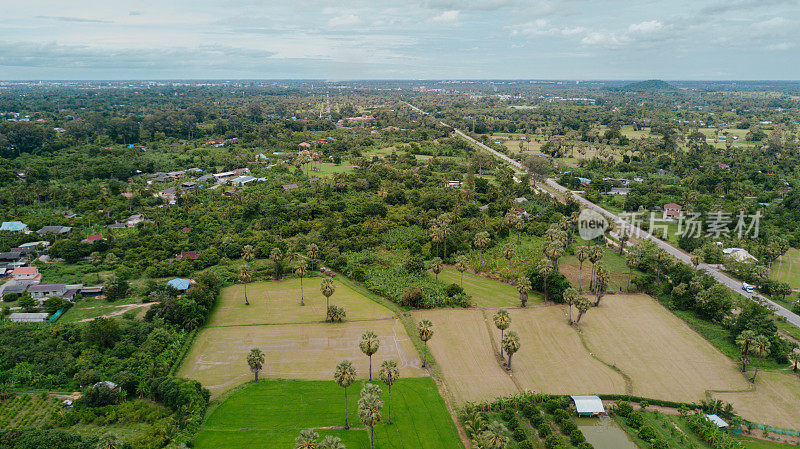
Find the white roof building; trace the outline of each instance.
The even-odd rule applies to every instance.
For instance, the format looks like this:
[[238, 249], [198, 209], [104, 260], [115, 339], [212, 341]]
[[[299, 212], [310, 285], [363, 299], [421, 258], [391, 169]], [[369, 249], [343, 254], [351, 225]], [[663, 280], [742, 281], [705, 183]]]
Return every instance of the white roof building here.
[[724, 428], [728, 427], [728, 423], [726, 422], [717, 415], [715, 414], [707, 414], [706, 416], [705, 414], [705, 419], [710, 422], [717, 426], [719, 428]]
[[738, 262], [744, 262], [757, 261], [757, 259], [749, 253], [746, 249], [740, 248], [723, 248], [723, 254], [731, 257]]
[[606, 413], [601, 399], [595, 395], [572, 395], [571, 397], [575, 403], [576, 409], [579, 416], [592, 416]]
[[44, 322], [48, 320], [49, 313], [11, 313], [7, 319], [12, 322], [23, 323], [31, 323]]

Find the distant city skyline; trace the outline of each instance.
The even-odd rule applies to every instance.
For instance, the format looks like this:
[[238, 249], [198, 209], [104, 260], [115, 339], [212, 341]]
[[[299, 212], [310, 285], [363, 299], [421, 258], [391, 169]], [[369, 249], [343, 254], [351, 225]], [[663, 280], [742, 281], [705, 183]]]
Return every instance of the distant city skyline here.
[[541, 79], [800, 80], [800, 30], [798, 0], [605, 1], [569, 0], [399, 0], [391, 3], [362, 0], [343, 0], [338, 2], [253, 0], [155, 2], [151, 0], [108, 2], [34, 0], [6, 5], [0, 23], [0, 80], [43, 79], [375, 79]]

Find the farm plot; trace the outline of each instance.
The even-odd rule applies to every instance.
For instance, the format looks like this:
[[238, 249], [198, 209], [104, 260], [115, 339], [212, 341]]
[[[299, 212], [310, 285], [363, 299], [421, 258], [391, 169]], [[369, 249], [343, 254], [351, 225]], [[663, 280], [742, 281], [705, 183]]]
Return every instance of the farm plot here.
[[412, 312], [416, 321], [426, 318], [433, 323], [435, 334], [428, 344], [431, 351], [442, 372], [447, 387], [459, 403], [487, 400], [500, 396], [517, 393], [518, 390], [511, 379], [499, 365], [496, 360], [482, 311], [474, 310], [430, 310]]
[[[260, 282], [247, 284], [247, 295], [250, 305], [245, 305], [244, 294], [244, 285], [238, 284], [224, 289], [209, 321], [209, 326], [298, 323], [323, 322], [326, 314], [326, 301], [319, 288], [322, 278], [308, 278], [303, 280], [304, 307], [300, 305], [300, 279], [292, 279], [275, 282]], [[334, 281], [336, 290], [329, 303], [345, 308], [348, 320], [364, 320], [389, 318], [393, 315], [391, 311], [360, 294], [341, 282]]]
[[589, 310], [580, 325], [586, 336], [590, 349], [606, 362], [616, 366], [632, 378], [633, 394], [648, 397], [690, 402], [704, 399], [706, 390], [742, 390], [748, 387], [746, 380], [737, 370], [733, 361], [726, 357], [684, 323], [647, 295], [607, 295], [599, 307]]
[[787, 253], [781, 256], [773, 265], [771, 276], [772, 279], [788, 283], [793, 289], [800, 289], [800, 249], [790, 248]]
[[[512, 321], [509, 329], [517, 332], [520, 338], [521, 349], [512, 358], [513, 375], [524, 389], [552, 394], [572, 394], [625, 393], [625, 382], [622, 376], [607, 366], [592, 357], [582, 344], [579, 335], [568, 324], [565, 310], [561, 307], [539, 307], [510, 310]], [[499, 352], [500, 333], [492, 324], [494, 346]], [[487, 317], [491, 320], [491, 311], [487, 311]]]
[[732, 404], [737, 413], [744, 418], [754, 422], [792, 429], [800, 430], [800, 383], [795, 375], [778, 372], [759, 372], [755, 391], [747, 392], [713, 393], [713, 397]]
[[[472, 297], [477, 306], [482, 308], [486, 307], [490, 308], [499, 307], [511, 307], [520, 305], [519, 294], [513, 285], [493, 280], [476, 274], [465, 272], [463, 275], [463, 287], [466, 293]], [[439, 275], [439, 279], [443, 281], [460, 285], [461, 283], [461, 274], [455, 269], [447, 267]], [[543, 301], [541, 295], [534, 293], [530, 293], [528, 299], [528, 304], [537, 304]]]

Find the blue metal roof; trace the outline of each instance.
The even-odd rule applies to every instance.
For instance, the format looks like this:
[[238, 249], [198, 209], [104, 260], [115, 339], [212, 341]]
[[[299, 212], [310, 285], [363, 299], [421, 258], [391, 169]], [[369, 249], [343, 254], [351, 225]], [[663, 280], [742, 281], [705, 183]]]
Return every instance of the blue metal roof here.
[[189, 287], [192, 282], [192, 279], [180, 278], [176, 278], [167, 282], [167, 285], [178, 291], [186, 291]]
[[0, 231], [11, 231], [16, 232], [24, 230], [27, 226], [26, 224], [20, 221], [12, 221], [10, 222], [2, 222], [2, 225], [0, 225]]

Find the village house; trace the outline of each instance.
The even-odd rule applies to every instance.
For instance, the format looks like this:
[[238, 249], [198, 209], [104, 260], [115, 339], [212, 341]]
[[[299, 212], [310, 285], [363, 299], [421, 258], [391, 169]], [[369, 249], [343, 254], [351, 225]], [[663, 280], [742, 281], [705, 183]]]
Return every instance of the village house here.
[[89, 234], [86, 239], [82, 240], [82, 243], [92, 243], [104, 239], [102, 235], [103, 234]]
[[197, 260], [198, 256], [196, 251], [192, 250], [193, 251], [183, 251], [180, 253], [175, 255], [175, 259], [178, 260]]
[[67, 234], [72, 230], [72, 227], [64, 226], [44, 226], [36, 232], [40, 235], [43, 235], [49, 233], [60, 235]]
[[18, 221], [11, 221], [9, 222], [3, 222], [0, 226], [0, 231], [18, 232], [29, 233], [30, 231], [25, 223]]
[[668, 203], [663, 206], [663, 213], [665, 218], [676, 218], [680, 216], [682, 211], [682, 206], [675, 203]]
[[17, 267], [12, 270], [11, 274], [13, 281], [37, 281], [41, 279], [41, 275], [39, 272], [37, 267]]
[[614, 187], [606, 194], [613, 195], [627, 195], [629, 194], [631, 189], [627, 187]]

